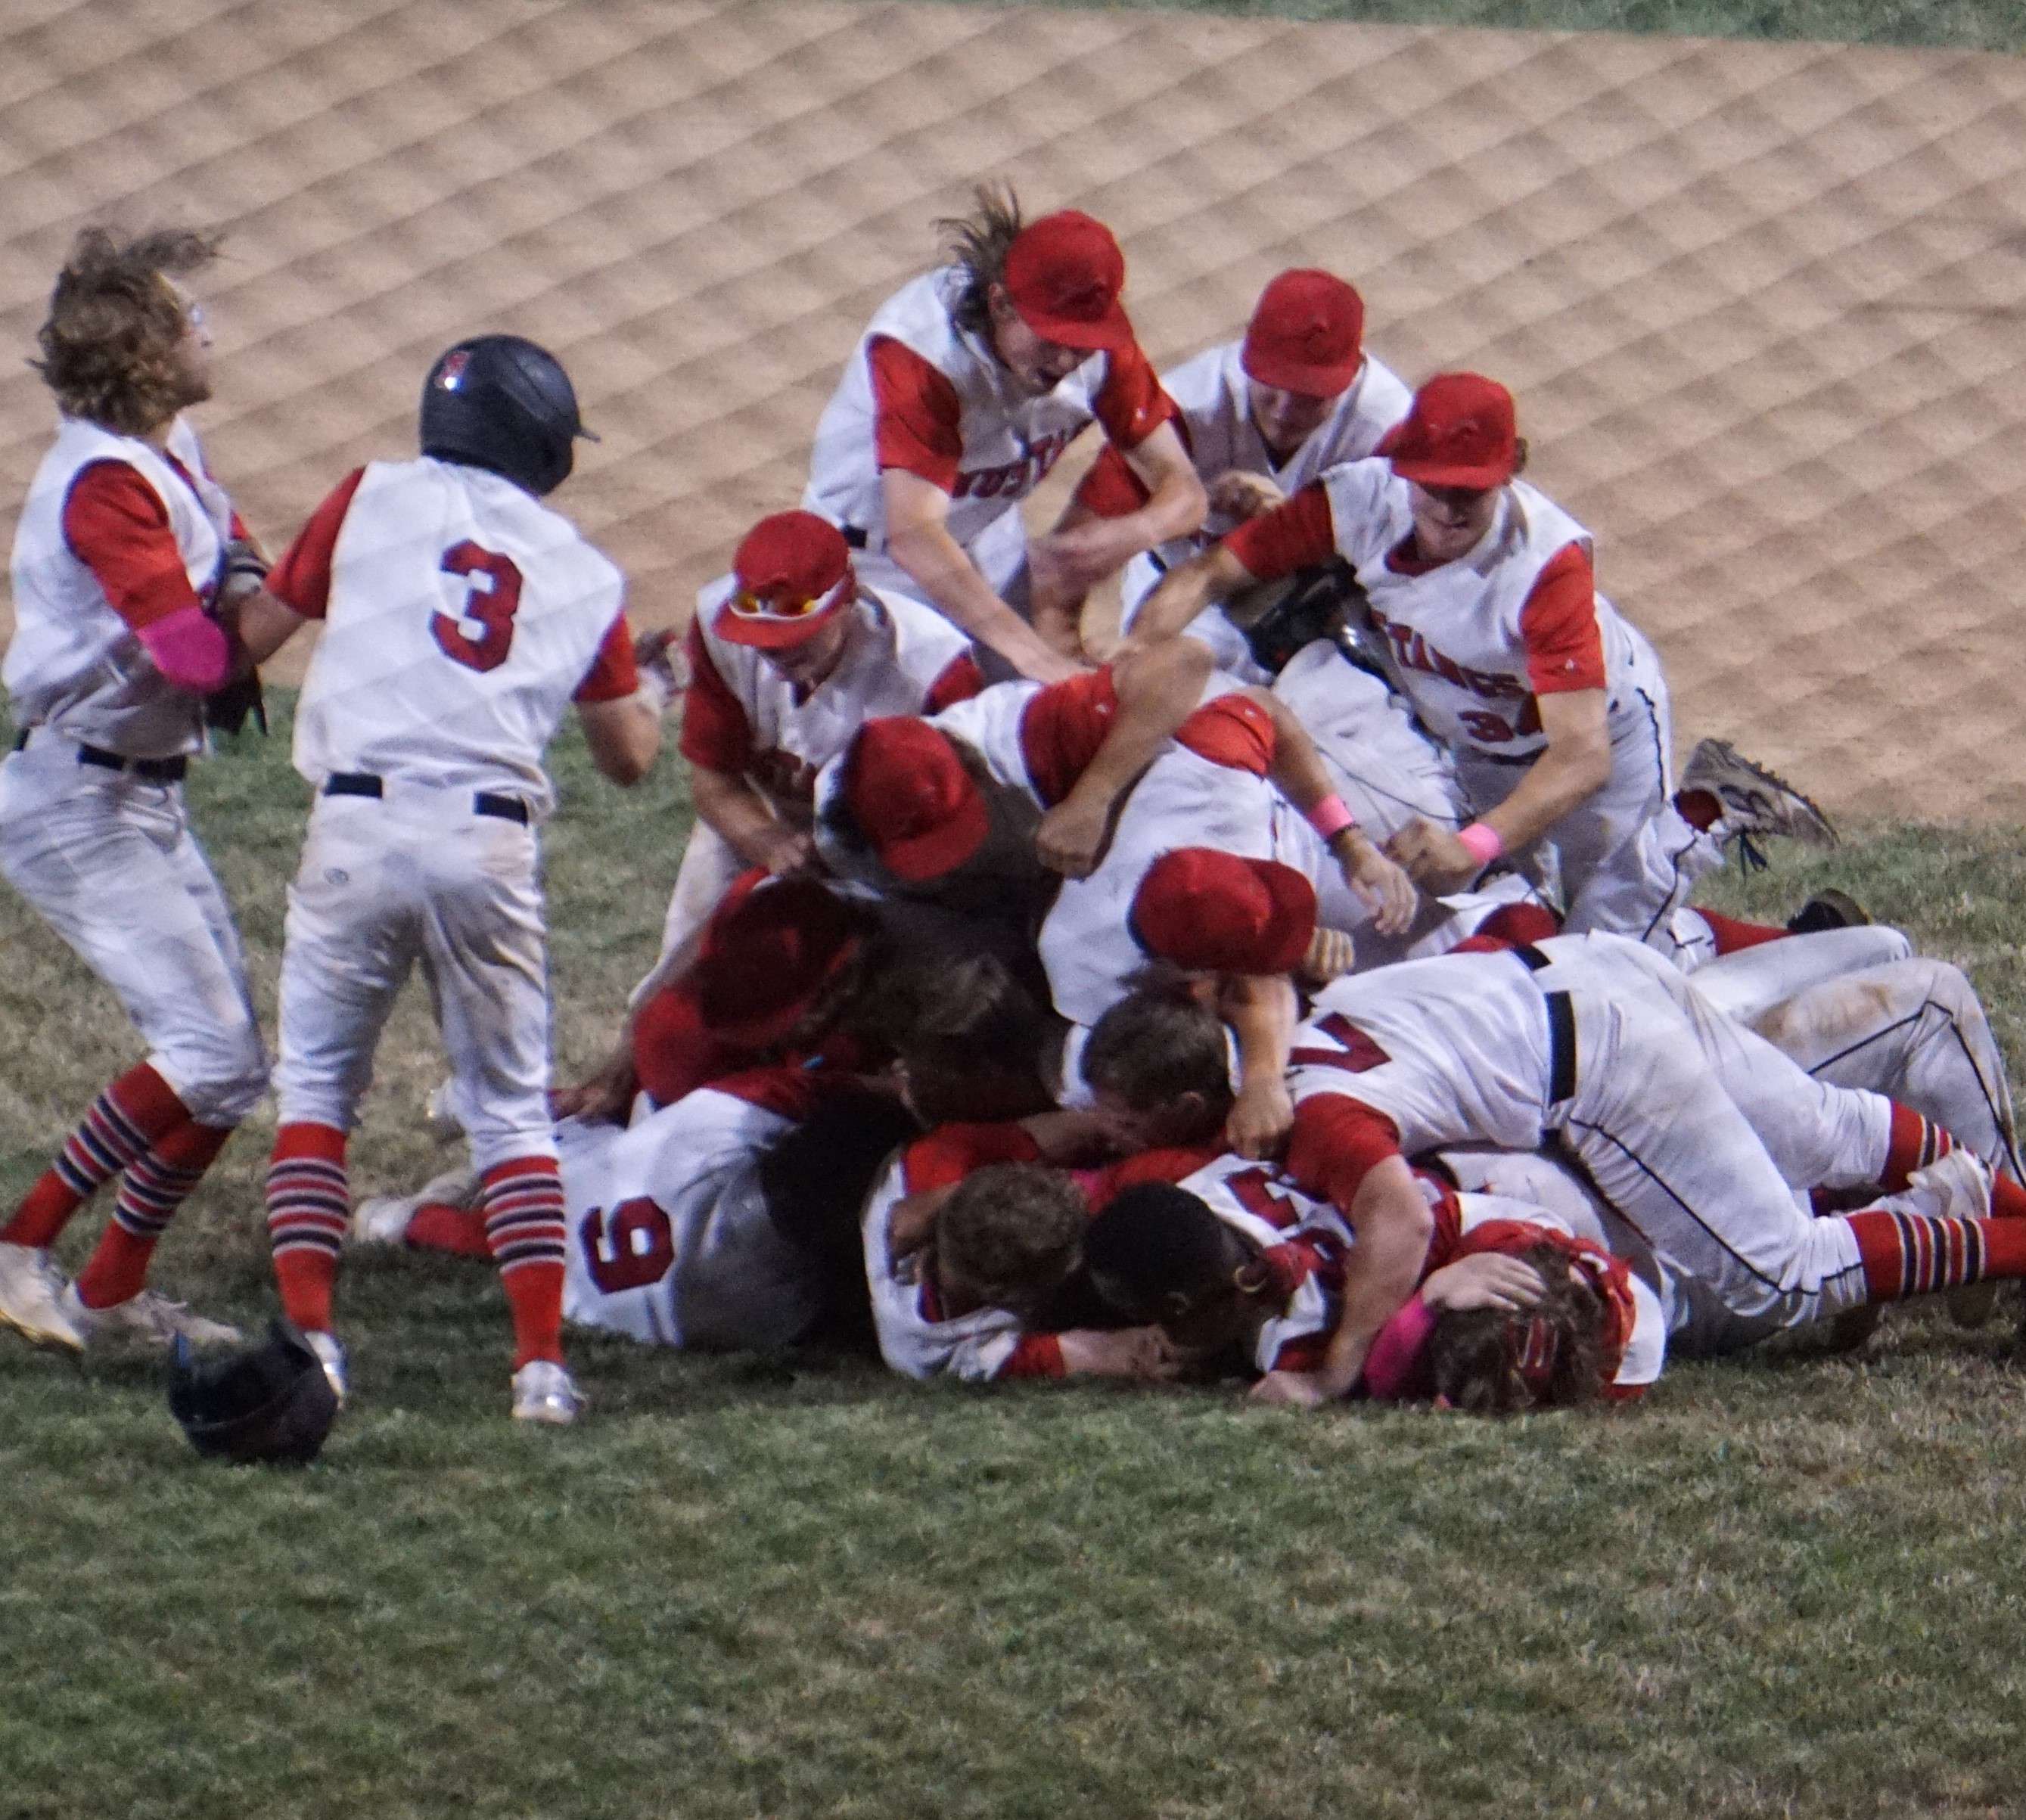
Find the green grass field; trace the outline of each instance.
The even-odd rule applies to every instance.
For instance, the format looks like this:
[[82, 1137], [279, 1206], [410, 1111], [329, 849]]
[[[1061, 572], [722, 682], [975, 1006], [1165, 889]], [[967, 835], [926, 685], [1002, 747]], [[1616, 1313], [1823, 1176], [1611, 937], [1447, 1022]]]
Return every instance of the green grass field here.
[[[2010, 1320], [1974, 1336], [1903, 1312], [1858, 1361], [1764, 1360], [1678, 1371], [1637, 1412], [1490, 1425], [1419, 1413], [1269, 1414], [1221, 1394], [912, 1387], [856, 1359], [708, 1360], [580, 1339], [574, 1356], [595, 1417], [572, 1432], [521, 1433], [505, 1417], [504, 1309], [488, 1269], [398, 1254], [352, 1263], [341, 1302], [357, 1394], [320, 1464], [300, 1475], [206, 1466], [184, 1447], [147, 1358], [64, 1359], [0, 1342], [0, 1627], [10, 1673], [0, 1711], [0, 1814], [13, 1820], [98, 1816], [871, 1816], [1980, 1815], [2026, 1811], [2017, 1527], [2026, 1444]], [[565, 1067], [594, 1055], [606, 1012], [649, 956], [686, 818], [672, 766], [632, 799], [599, 785], [573, 737], [559, 749], [565, 804], [548, 846]], [[1977, 974], [2016, 1052], [2022, 1015], [2020, 834], [1872, 829], [1845, 852], [1721, 890], [1733, 908], [1784, 906], [1812, 883], [1839, 882]], [[24, 1189], [68, 1121], [133, 1049], [118, 1011], [8, 893], [0, 1001], [17, 1054], [0, 1114], [0, 1194]], [[241, 912], [267, 1006], [304, 798], [282, 746], [249, 743], [201, 768], [195, 811]], [[209, 1310], [256, 1323], [271, 1306], [258, 1208], [267, 1115], [247, 1126], [167, 1241], [158, 1279]], [[355, 1173], [361, 1187], [416, 1179], [433, 1165], [414, 1111], [439, 1068], [418, 1001], [390, 1032]], [[97, 1224], [84, 1218], [64, 1244], [74, 1262]]]

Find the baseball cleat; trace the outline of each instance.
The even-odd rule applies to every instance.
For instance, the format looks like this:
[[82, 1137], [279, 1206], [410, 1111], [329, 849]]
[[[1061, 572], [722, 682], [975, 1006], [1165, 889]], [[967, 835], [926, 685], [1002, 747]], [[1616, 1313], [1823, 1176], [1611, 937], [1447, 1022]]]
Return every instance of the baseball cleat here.
[[522, 1366], [514, 1374], [512, 1415], [515, 1420], [549, 1425], [569, 1425], [575, 1421], [586, 1403], [565, 1367], [554, 1361], [534, 1360]]
[[166, 1350], [180, 1336], [197, 1347], [237, 1343], [244, 1338], [238, 1328], [198, 1315], [185, 1305], [146, 1288], [128, 1299], [101, 1309], [84, 1305], [74, 1283], [64, 1285], [61, 1298], [61, 1308], [87, 1347], [109, 1339], [127, 1339]]
[[348, 1398], [348, 1372], [346, 1350], [333, 1333], [323, 1330], [306, 1330], [303, 1336], [318, 1359], [326, 1380], [342, 1408]]
[[12, 1328], [37, 1345], [52, 1344], [81, 1350], [86, 1338], [61, 1306], [64, 1280], [46, 1251], [12, 1243], [0, 1243], [0, 1324]]
[[1840, 1356], [1855, 1352], [1864, 1347], [1880, 1322], [1884, 1311], [1881, 1304], [1866, 1303], [1841, 1310], [1826, 1323], [1823, 1350], [1827, 1354]]
[[466, 1165], [440, 1173], [411, 1196], [373, 1197], [361, 1203], [353, 1211], [348, 1239], [354, 1245], [396, 1245], [403, 1242], [407, 1229], [416, 1211], [425, 1203], [439, 1203], [464, 1207], [473, 1204], [481, 1184], [477, 1172]]
[[1869, 913], [1853, 897], [1836, 888], [1828, 886], [1812, 894], [1785, 925], [1790, 934], [1802, 934], [1822, 932], [1833, 929], [1871, 926], [1873, 920]]
[[1930, 1197], [1933, 1201], [1935, 1217], [1980, 1218], [1990, 1215], [1992, 1199], [1992, 1174], [1990, 1166], [1969, 1149], [1958, 1145], [1907, 1177], [1907, 1189]]
[[1706, 738], [1696, 746], [1682, 772], [1680, 788], [1682, 792], [1706, 791], [1717, 798], [1723, 811], [1715, 832], [1726, 838], [1742, 834], [1782, 837], [1823, 849], [1837, 845], [1839, 838], [1826, 816], [1811, 799], [1767, 768], [1746, 757], [1726, 741]]

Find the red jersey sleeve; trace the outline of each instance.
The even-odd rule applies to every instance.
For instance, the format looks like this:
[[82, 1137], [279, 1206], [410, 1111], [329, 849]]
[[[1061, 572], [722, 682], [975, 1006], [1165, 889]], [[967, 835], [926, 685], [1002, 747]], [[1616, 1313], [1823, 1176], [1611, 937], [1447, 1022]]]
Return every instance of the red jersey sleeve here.
[[1225, 537], [1221, 547], [1230, 551], [1258, 580], [1274, 580], [1328, 560], [1335, 554], [1334, 525], [1327, 492], [1319, 481], [1303, 488], [1283, 505], [1239, 526]]
[[915, 351], [890, 337], [877, 337], [866, 350], [875, 408], [875, 431], [876, 456], [880, 469], [897, 468], [912, 473], [949, 493], [955, 492], [962, 451], [960, 400], [951, 381]]
[[1096, 756], [1108, 732], [1118, 703], [1109, 668], [1103, 668], [1044, 687], [1027, 702], [1020, 718], [1019, 736], [1022, 759], [1036, 794], [1045, 806], [1052, 807], [1065, 799]]
[[639, 685], [631, 629], [622, 610], [607, 628], [591, 667], [572, 698], [579, 705], [622, 699], [634, 694]]
[[1023, 1336], [996, 1375], [1000, 1381], [1022, 1379], [1059, 1379], [1067, 1375], [1061, 1350], [1059, 1336], [1052, 1333], [1033, 1333]]
[[1589, 554], [1581, 544], [1571, 543], [1556, 554], [1541, 572], [1520, 613], [1520, 628], [1531, 687], [1536, 694], [1604, 688], [1608, 683], [1601, 630], [1597, 617], [1593, 566]]
[[1096, 413], [1110, 443], [1118, 450], [1135, 448], [1162, 424], [1175, 418], [1176, 410], [1136, 341], [1107, 357], [1105, 376], [1093, 403]]
[[909, 1194], [954, 1185], [970, 1173], [995, 1162], [1032, 1162], [1040, 1160], [1040, 1148], [1032, 1134], [1019, 1124], [971, 1123], [945, 1125], [912, 1144], [905, 1155], [904, 1180]]
[[753, 737], [744, 708], [724, 682], [711, 658], [698, 621], [692, 621], [685, 643], [692, 680], [684, 698], [680, 751], [691, 763], [715, 772], [736, 774], [745, 770], [753, 758]]
[[1075, 503], [1095, 516], [1105, 518], [1124, 517], [1140, 509], [1150, 496], [1148, 489], [1116, 448], [1107, 443], [1086, 473], [1074, 496]]
[[925, 698], [923, 713], [926, 715], [936, 713], [960, 701], [969, 700], [982, 691], [985, 681], [974, 658], [967, 651], [951, 661], [932, 683]]
[[298, 615], [308, 618], [322, 619], [327, 610], [332, 557], [347, 511], [365, 472], [363, 468], [352, 472], [321, 503], [269, 574], [266, 584], [268, 591]]
[[1357, 1188], [1368, 1173], [1387, 1159], [1401, 1155], [1398, 1129], [1388, 1117], [1347, 1096], [1326, 1093], [1306, 1098], [1297, 1106], [1287, 1154], [1287, 1173], [1304, 1192], [1327, 1199], [1347, 1216]]
[[109, 459], [89, 463], [73, 478], [62, 510], [63, 535], [72, 552], [90, 570], [114, 610], [135, 633], [175, 613], [203, 605], [190, 581], [164, 503], [139, 471], [126, 462]]

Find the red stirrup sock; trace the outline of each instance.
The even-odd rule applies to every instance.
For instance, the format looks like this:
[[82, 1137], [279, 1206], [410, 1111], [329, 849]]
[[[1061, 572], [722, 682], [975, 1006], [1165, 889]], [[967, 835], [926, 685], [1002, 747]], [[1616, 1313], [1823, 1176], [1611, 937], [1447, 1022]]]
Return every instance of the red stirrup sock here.
[[481, 1200], [486, 1243], [498, 1265], [513, 1321], [515, 1339], [514, 1369], [536, 1359], [562, 1363], [561, 1324], [567, 1225], [565, 1205], [558, 1163], [551, 1156], [530, 1156], [497, 1165], [484, 1172]]
[[42, 1249], [53, 1243], [72, 1216], [103, 1184], [145, 1154], [156, 1141], [190, 1120], [188, 1110], [161, 1075], [143, 1063], [117, 1079], [101, 1092], [51, 1166], [38, 1180], [0, 1234], [0, 1242]]
[[430, 1202], [417, 1207], [403, 1233], [403, 1243], [409, 1247], [485, 1259], [492, 1254], [487, 1241], [485, 1216], [481, 1209], [458, 1207], [450, 1203]]
[[1941, 1218], [1873, 1209], [1844, 1216], [1857, 1241], [1869, 1301], [1884, 1301], [1947, 1290], [1993, 1279], [2015, 1279], [2026, 1275], [2026, 1223], [2008, 1219]]
[[1694, 912], [1710, 927], [1718, 957], [1766, 943], [1789, 938], [1792, 933], [1783, 927], [1759, 924], [1737, 919], [1698, 906]]
[[1898, 1102], [1892, 1102], [1887, 1156], [1879, 1177], [1880, 1187], [1890, 1194], [1904, 1191], [1912, 1174], [1955, 1148], [1955, 1141], [1946, 1129]]
[[283, 1125], [277, 1133], [266, 1184], [267, 1219], [278, 1287], [287, 1317], [305, 1331], [330, 1331], [339, 1258], [348, 1228], [350, 1204], [345, 1164], [347, 1134], [328, 1125], [302, 1121]]
[[112, 1217], [90, 1261], [76, 1280], [79, 1299], [87, 1308], [105, 1308], [130, 1299], [142, 1290], [156, 1245], [179, 1207], [195, 1188], [230, 1136], [233, 1127], [218, 1128], [191, 1122], [177, 1128], [127, 1167]]

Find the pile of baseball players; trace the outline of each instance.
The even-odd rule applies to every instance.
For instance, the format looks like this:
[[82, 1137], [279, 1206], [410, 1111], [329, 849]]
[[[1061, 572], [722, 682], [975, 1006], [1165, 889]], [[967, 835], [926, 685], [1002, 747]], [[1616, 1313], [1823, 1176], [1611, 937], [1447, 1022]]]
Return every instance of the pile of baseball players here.
[[[157, 1240], [271, 1080], [232, 917], [183, 809], [189, 760], [258, 706], [257, 665], [316, 621], [293, 750], [315, 798], [286, 919], [266, 1216], [281, 1306], [331, 1394], [348, 1389], [333, 1292], [347, 1243], [396, 1244], [493, 1259], [513, 1317], [514, 1417], [566, 1424], [584, 1401], [563, 1361], [565, 1323], [687, 1348], [867, 1343], [909, 1376], [1247, 1380], [1260, 1399], [1306, 1406], [1358, 1394], [1501, 1411], [1635, 1395], [1676, 1353], [1718, 1354], [1815, 1323], [1854, 1343], [1887, 1301], [1932, 1292], [1976, 1319], [1998, 1280], [2026, 1275], [2026, 1204], [2002, 1057], [1969, 982], [1833, 893], [1766, 927], [1689, 906], [1699, 878], [1766, 839], [1834, 840], [1812, 802], [1718, 740], [1674, 774], [1667, 688], [1653, 647], [1597, 592], [1591, 533], [1527, 481], [1512, 396], [1491, 378], [1446, 372], [1412, 390], [1365, 350], [1357, 292], [1321, 270], [1280, 274], [1238, 338], [1157, 378], [1133, 336], [1114, 236], [1073, 211], [1024, 222], [1010, 193], [981, 192], [938, 265], [880, 307], [817, 426], [803, 505], [761, 519], [676, 638], [628, 628], [621, 573], [548, 504], [586, 431], [562, 367], [529, 341], [488, 333], [448, 349], [424, 380], [417, 455], [396, 451], [343, 478], [271, 567], [207, 469], [183, 411], [210, 396], [209, 337], [190, 286], [215, 250], [197, 234], [82, 234], [55, 288], [37, 363], [62, 415], [20, 521], [6, 681], [18, 738], [0, 769], [0, 871], [123, 1000], [148, 1054], [105, 1089], [0, 1232], [0, 1322], [46, 1344], [238, 1338], [146, 1285]], [[599, 771], [624, 786], [649, 773], [674, 704], [696, 812], [661, 944], [591, 1080], [553, 1091], [537, 831], [552, 802], [543, 753], [572, 703]], [[432, 1110], [468, 1154], [418, 1193], [352, 1203], [346, 1153], [385, 1017], [419, 962], [451, 1073]], [[1022, 503], [1092, 425], [1103, 447], [1055, 527], [1030, 536]], [[75, 1278], [50, 1258], [66, 1221], [116, 1177], [112, 1218]]]

